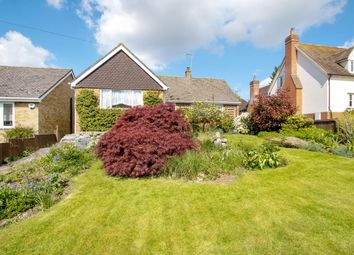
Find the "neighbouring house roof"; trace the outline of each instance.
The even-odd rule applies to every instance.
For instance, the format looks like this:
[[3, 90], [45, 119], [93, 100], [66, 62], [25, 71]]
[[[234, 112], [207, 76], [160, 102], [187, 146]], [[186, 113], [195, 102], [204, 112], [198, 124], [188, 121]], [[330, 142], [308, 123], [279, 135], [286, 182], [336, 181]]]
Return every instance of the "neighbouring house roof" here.
[[342, 60], [347, 58], [354, 48], [343, 48], [324, 46], [309, 44], [299, 43], [296, 47], [303, 52], [322, 68], [327, 74], [331, 75], [350, 76], [354, 76], [354, 74], [351, 73], [339, 64]]
[[240, 110], [239, 108], [240, 112], [246, 112], [247, 110], [248, 105], [248, 101], [244, 100], [245, 99], [240, 98], [240, 104], [241, 102], [240, 106]]
[[165, 76], [160, 76], [160, 78], [169, 88], [167, 94], [166, 100], [172, 102], [186, 103], [201, 102], [211, 102], [223, 104], [237, 105], [241, 103], [233, 92], [228, 85], [225, 80], [221, 79], [207, 78], [191, 78], [187, 77]]
[[132, 90], [166, 90], [167, 88], [165, 84], [125, 46], [122, 44], [119, 45], [83, 72], [71, 83], [73, 88], [97, 88], [101, 89]]
[[59, 84], [65, 78], [69, 75], [74, 76], [71, 69], [47, 68], [21, 67], [7, 66], [0, 66], [0, 100], [9, 99], [25, 100], [28, 99], [39, 100], [47, 95], [46, 94]]
[[260, 87], [259, 90], [259, 94], [265, 96], [267, 96], [269, 91], [270, 85], [266, 85], [268, 86]]

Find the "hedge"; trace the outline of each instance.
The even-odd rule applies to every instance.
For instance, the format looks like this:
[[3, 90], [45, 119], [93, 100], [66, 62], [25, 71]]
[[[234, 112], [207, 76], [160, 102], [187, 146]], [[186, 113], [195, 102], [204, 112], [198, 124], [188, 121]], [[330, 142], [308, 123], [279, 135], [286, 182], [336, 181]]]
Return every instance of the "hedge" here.
[[98, 99], [93, 90], [84, 89], [79, 92], [76, 101], [76, 110], [79, 116], [79, 123], [81, 131], [107, 131], [113, 126], [117, 119], [121, 115], [122, 109], [100, 109], [98, 106]]

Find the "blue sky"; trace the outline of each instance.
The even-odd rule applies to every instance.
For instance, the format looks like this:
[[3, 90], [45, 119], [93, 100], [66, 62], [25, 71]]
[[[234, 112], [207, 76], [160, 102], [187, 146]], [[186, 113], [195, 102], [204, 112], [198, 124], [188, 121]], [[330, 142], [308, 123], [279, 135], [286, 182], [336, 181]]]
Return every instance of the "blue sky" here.
[[[192, 53], [192, 76], [197, 77], [213, 77], [226, 79], [230, 86], [244, 98], [248, 98], [248, 83], [255, 73], [260, 81], [266, 79], [276, 65], [280, 63], [284, 53], [283, 41], [292, 25], [300, 35], [300, 41], [309, 43], [335, 46], [350, 45], [354, 44], [354, 1], [336, 0], [291, 1], [279, 0], [262, 1], [258, 0], [243, 1], [237, 0], [203, 1], [204, 5], [199, 1], [176, 0], [164, 1], [152, 0], [148, 1], [130, 0], [78, 0], [74, 1], [64, 0], [0, 0], [0, 64], [15, 65], [69, 67], [77, 74], [90, 65], [111, 48], [120, 42], [124, 43], [158, 74], [182, 76], [189, 61], [186, 57], [186, 53]], [[15, 23], [79, 38], [83, 40], [75, 40], [8, 23]]]

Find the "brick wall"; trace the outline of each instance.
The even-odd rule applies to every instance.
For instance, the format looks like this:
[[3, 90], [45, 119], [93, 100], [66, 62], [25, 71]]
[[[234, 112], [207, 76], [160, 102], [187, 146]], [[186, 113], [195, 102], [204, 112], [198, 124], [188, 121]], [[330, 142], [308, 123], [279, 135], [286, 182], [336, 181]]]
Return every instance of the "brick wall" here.
[[38, 109], [39, 111], [39, 134], [52, 134], [58, 132], [58, 140], [66, 134], [71, 133], [72, 128], [71, 125], [71, 113], [70, 98], [74, 98], [74, 91], [70, 87], [69, 82], [73, 79], [70, 75], [59, 85], [47, 95], [39, 105]]
[[[38, 113], [38, 103], [35, 103], [35, 107], [34, 109], [30, 109], [27, 102], [16, 102], [15, 105], [15, 127], [28, 127], [32, 128], [35, 132], [37, 135], [39, 130]], [[5, 129], [0, 129], [0, 142], [4, 142], [6, 141], [4, 137], [5, 131]]]

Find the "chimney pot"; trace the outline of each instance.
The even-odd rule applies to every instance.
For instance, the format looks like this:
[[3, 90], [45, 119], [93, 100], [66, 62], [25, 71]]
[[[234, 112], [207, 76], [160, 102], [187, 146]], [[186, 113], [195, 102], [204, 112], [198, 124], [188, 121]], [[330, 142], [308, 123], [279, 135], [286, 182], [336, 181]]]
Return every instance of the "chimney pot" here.
[[191, 71], [190, 67], [187, 67], [185, 73], [185, 77], [187, 78], [191, 78], [192, 76], [191, 75]]

